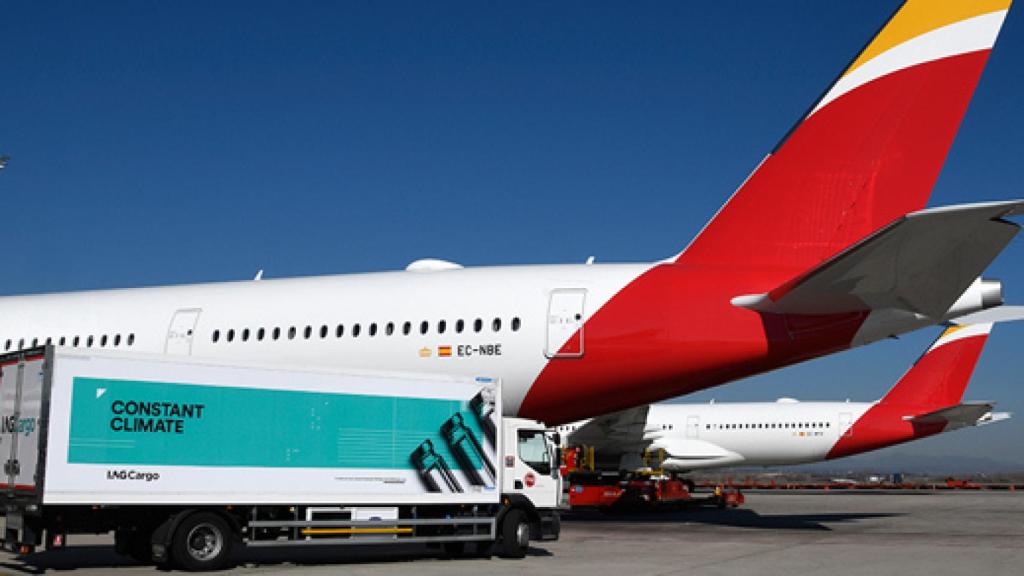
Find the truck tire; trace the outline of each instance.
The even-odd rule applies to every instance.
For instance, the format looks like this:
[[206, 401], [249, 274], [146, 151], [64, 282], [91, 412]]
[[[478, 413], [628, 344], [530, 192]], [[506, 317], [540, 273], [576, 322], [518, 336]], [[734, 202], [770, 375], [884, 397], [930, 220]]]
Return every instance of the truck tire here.
[[216, 514], [208, 512], [197, 512], [186, 517], [176, 528], [171, 545], [171, 559], [175, 566], [188, 571], [199, 571], [216, 570], [226, 567], [235, 537], [226, 521]]
[[525, 557], [529, 545], [530, 527], [525, 513], [519, 509], [512, 509], [507, 512], [501, 524], [501, 539], [500, 548], [502, 557], [506, 558], [519, 559]]

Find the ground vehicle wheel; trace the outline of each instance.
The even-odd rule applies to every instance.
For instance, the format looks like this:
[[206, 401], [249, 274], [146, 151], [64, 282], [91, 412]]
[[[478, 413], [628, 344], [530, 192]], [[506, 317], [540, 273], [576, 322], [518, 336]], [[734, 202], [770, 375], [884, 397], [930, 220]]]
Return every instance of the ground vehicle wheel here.
[[185, 518], [175, 530], [171, 546], [171, 559], [176, 566], [189, 571], [216, 570], [224, 567], [230, 556], [234, 535], [226, 522], [218, 515], [208, 512], [197, 512]]
[[465, 551], [465, 542], [447, 542], [442, 544], [442, 547], [445, 557], [454, 559], [455, 558], [459, 558], [463, 556]]
[[525, 513], [518, 509], [512, 509], [507, 513], [502, 521], [501, 530], [501, 556], [507, 558], [524, 558], [529, 545], [530, 527]]

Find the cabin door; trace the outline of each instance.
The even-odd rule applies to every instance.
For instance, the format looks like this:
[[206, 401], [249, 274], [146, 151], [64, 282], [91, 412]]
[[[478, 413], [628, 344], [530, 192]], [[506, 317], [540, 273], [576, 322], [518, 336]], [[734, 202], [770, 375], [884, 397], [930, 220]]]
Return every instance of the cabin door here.
[[586, 289], [554, 289], [550, 294], [547, 321], [547, 337], [545, 349], [545, 355], [549, 358], [578, 358], [584, 355], [584, 309], [586, 293]]
[[699, 438], [699, 416], [693, 415], [687, 417], [686, 434], [687, 438]]
[[167, 337], [165, 347], [165, 353], [171, 355], [190, 355], [191, 353], [195, 329], [201, 310], [197, 308], [193, 309], [184, 309], [176, 311], [172, 319], [167, 333]]
[[843, 437], [848, 437], [853, 436], [852, 413], [839, 413], [839, 431]]

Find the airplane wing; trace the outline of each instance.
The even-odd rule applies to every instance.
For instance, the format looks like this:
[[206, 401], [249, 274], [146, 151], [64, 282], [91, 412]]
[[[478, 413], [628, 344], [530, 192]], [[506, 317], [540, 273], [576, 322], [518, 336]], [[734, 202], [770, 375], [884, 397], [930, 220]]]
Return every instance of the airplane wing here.
[[906, 310], [933, 318], [941, 318], [979, 275], [1016, 235], [1021, 227], [1003, 218], [1024, 214], [1024, 200], [961, 205], [927, 209], [905, 215], [813, 269], [766, 293], [738, 296], [731, 301], [734, 305], [761, 312], [791, 314], [837, 314], [889, 308]]
[[665, 460], [661, 463], [664, 469], [674, 471], [690, 471], [699, 469], [737, 465], [743, 462], [743, 456], [713, 443], [691, 438], [668, 437], [654, 439], [649, 447], [652, 450], [665, 450]]
[[640, 455], [645, 449], [665, 451], [665, 459], [662, 465], [665, 469], [683, 471], [742, 463], [743, 457], [714, 444], [696, 439], [682, 438], [658, 428], [649, 428], [647, 424], [649, 404], [592, 419], [569, 436], [569, 444], [592, 446], [597, 454], [604, 456], [620, 467], [637, 468], [643, 466]]
[[977, 426], [989, 424], [1010, 418], [1010, 414], [1005, 412], [995, 413], [991, 411], [994, 406], [992, 402], [971, 402], [956, 405], [920, 415], [903, 417], [906, 420], [914, 423], [927, 424], [933, 424], [946, 423], [949, 430], [970, 426]]
[[593, 446], [598, 453], [616, 453], [640, 451], [650, 443], [643, 438], [649, 409], [649, 405], [640, 406], [594, 418], [569, 435], [569, 445], [580, 445]]

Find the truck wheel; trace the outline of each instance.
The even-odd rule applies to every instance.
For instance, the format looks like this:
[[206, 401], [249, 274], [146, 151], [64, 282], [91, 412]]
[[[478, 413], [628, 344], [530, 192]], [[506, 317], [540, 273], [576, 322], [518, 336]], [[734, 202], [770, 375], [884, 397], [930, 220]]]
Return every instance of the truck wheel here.
[[190, 571], [216, 570], [225, 567], [230, 555], [233, 541], [233, 535], [227, 523], [218, 515], [208, 512], [199, 512], [186, 517], [176, 529], [172, 541], [171, 558], [178, 567]]
[[530, 527], [525, 513], [518, 509], [512, 509], [505, 516], [502, 522], [501, 541], [501, 557], [519, 559], [525, 556], [529, 545]]

